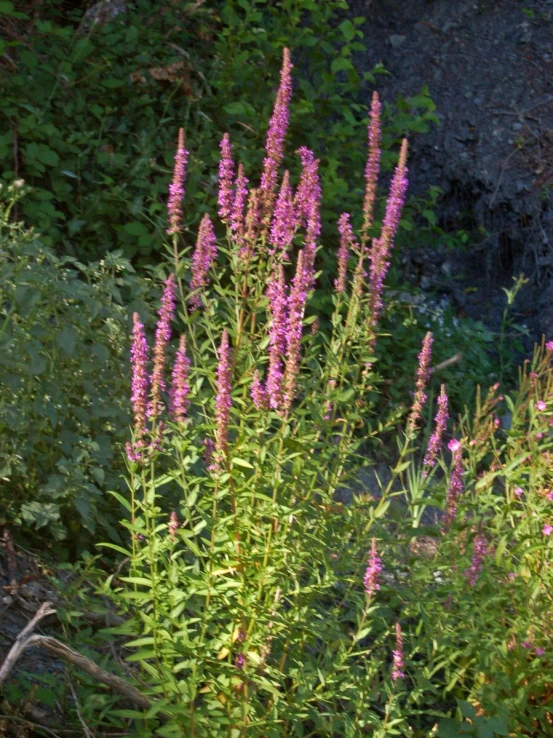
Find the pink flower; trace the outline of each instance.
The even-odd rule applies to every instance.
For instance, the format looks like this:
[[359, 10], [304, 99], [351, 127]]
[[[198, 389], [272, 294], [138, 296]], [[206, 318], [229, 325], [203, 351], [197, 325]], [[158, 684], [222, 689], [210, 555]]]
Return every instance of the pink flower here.
[[182, 218], [182, 202], [185, 193], [184, 188], [184, 183], [188, 156], [188, 152], [184, 147], [184, 129], [180, 127], [178, 138], [177, 150], [175, 156], [175, 162], [172, 182], [169, 188], [168, 210], [169, 222], [169, 227], [167, 230], [168, 235], [178, 234]]
[[550, 536], [553, 531], [553, 526], [549, 524], [545, 524], [542, 529], [542, 533], [546, 536]]
[[245, 177], [243, 164], [240, 162], [235, 185], [235, 192], [232, 209], [230, 226], [237, 242], [241, 244], [243, 240], [244, 228], [244, 210], [248, 194], [247, 184], [249, 180]]
[[462, 490], [462, 476], [463, 472], [462, 449], [461, 443], [457, 439], [453, 439], [448, 443], [448, 448], [452, 453], [452, 468], [448, 490], [446, 498], [445, 512], [441, 531], [445, 532], [453, 522], [455, 518], [457, 510], [457, 502]]
[[396, 623], [396, 648], [393, 652], [393, 667], [391, 677], [394, 682], [399, 678], [403, 678], [405, 675], [403, 671], [404, 667], [403, 641], [400, 623]]
[[549, 502], [553, 501], [553, 490], [547, 493], [547, 498]]
[[[435, 465], [437, 456], [440, 448], [442, 436], [445, 429], [448, 417], [448, 398], [445, 389], [445, 385], [442, 383], [439, 397], [437, 401], [439, 409], [435, 417], [435, 429], [429, 440], [426, 454], [423, 463], [425, 467], [430, 468]], [[423, 473], [423, 477], [427, 476], [426, 469]]]
[[312, 285], [316, 247], [316, 242], [321, 230], [320, 217], [320, 209], [321, 191], [318, 172], [319, 160], [315, 159], [312, 151], [303, 146], [298, 149], [296, 153], [300, 156], [302, 163], [302, 171], [294, 202], [297, 227], [306, 226], [306, 231], [304, 253], [304, 268], [308, 277], [307, 286], [309, 290]]
[[254, 372], [253, 378], [250, 390], [251, 397], [255, 405], [259, 409], [266, 409], [268, 402], [267, 394], [261, 382], [258, 369], [257, 368]]
[[209, 283], [208, 273], [211, 266], [217, 255], [216, 238], [211, 220], [207, 212], [203, 217], [200, 223], [196, 245], [192, 258], [192, 268], [191, 289], [193, 293], [189, 300], [194, 309], [200, 309], [203, 303], [200, 291], [204, 289]]
[[378, 581], [379, 575], [382, 569], [382, 564], [377, 552], [376, 540], [373, 536], [371, 548], [368, 558], [368, 565], [365, 572], [364, 579], [364, 587], [368, 598], [370, 599], [376, 591], [380, 589], [380, 585]]
[[170, 412], [174, 421], [178, 423], [182, 423], [186, 421], [187, 409], [189, 405], [188, 396], [190, 392], [190, 388], [188, 382], [188, 374], [190, 361], [186, 354], [186, 340], [184, 335], [181, 335], [178, 349], [175, 358], [172, 375], [172, 381], [170, 395]]
[[295, 230], [295, 222], [292, 193], [292, 189], [289, 182], [289, 173], [287, 169], [284, 174], [282, 182], [277, 199], [274, 211], [269, 240], [273, 247], [269, 253], [274, 254], [277, 250], [285, 254], [290, 246]]
[[536, 403], [536, 409], [541, 412], [545, 411], [547, 407], [546, 403], [542, 400], [541, 400]]
[[362, 238], [363, 246], [367, 242], [368, 232], [372, 224], [374, 203], [375, 201], [380, 160], [380, 143], [381, 133], [380, 124], [381, 104], [377, 92], [373, 92], [370, 114], [370, 120], [368, 128], [368, 148], [369, 152], [365, 172], [366, 187], [363, 208], [364, 221], [363, 226]]
[[232, 146], [229, 138], [229, 134], [225, 133], [220, 143], [221, 157], [219, 164], [219, 191], [218, 195], [219, 215], [222, 221], [228, 224], [232, 209], [233, 199], [233, 191], [234, 163], [232, 157]]
[[549, 341], [545, 343], [545, 347], [547, 351], [553, 351], [553, 341]]
[[133, 338], [131, 352], [132, 377], [131, 384], [131, 400], [134, 418], [134, 433], [135, 439], [133, 444], [126, 443], [126, 451], [130, 461], [141, 461], [141, 452], [145, 444], [144, 437], [147, 431], [147, 402], [149, 387], [149, 378], [147, 370], [148, 354], [148, 345], [143, 324], [141, 323], [138, 313], [133, 314]]
[[521, 497], [524, 493], [523, 489], [519, 486], [516, 486], [514, 489], [514, 495], [517, 497]]
[[357, 245], [350, 222], [350, 215], [343, 212], [338, 221], [338, 228], [340, 235], [340, 245], [338, 253], [338, 275], [334, 283], [337, 292], [344, 292], [346, 288], [347, 270], [350, 248]]
[[176, 511], [171, 511], [170, 517], [170, 521], [168, 525], [168, 533], [170, 537], [174, 539], [176, 536], [176, 532], [180, 526], [180, 525]]
[[215, 403], [215, 420], [216, 424], [215, 435], [215, 449], [219, 455], [223, 454], [226, 450], [228, 439], [228, 426], [230, 414], [231, 400], [231, 367], [229, 337], [226, 328], [223, 332], [218, 356], [219, 362], [217, 370], [217, 393]]
[[475, 585], [482, 567], [483, 561], [487, 551], [486, 538], [480, 534], [475, 537], [474, 546], [472, 559], [470, 567], [465, 571], [465, 575], [472, 586]]
[[545, 649], [542, 647], [536, 647], [535, 652], [537, 656], [543, 656], [545, 652]]
[[286, 365], [283, 383], [283, 406], [285, 410], [289, 409], [294, 398], [296, 385], [300, 366], [301, 342], [305, 307], [307, 296], [309, 277], [304, 266], [304, 250], [302, 249], [298, 255], [296, 270], [288, 300], [288, 328]]
[[269, 354], [269, 366], [266, 385], [266, 392], [270, 407], [276, 409], [280, 407], [282, 400], [282, 389], [283, 371], [282, 358], [286, 350], [288, 339], [288, 305], [283, 265], [279, 265], [267, 289], [271, 319], [269, 334], [270, 349]]
[[161, 391], [165, 391], [165, 383], [163, 375], [165, 360], [166, 347], [171, 337], [171, 323], [173, 319], [175, 307], [175, 296], [176, 290], [175, 275], [171, 274], [166, 281], [158, 314], [159, 318], [157, 323], [153, 356], [153, 369], [151, 377], [151, 400], [148, 407], [148, 417], [157, 418], [161, 410]]
[[433, 341], [432, 333], [427, 332], [423, 340], [422, 348], [419, 357], [419, 364], [417, 372], [416, 389], [413, 403], [407, 425], [407, 433], [411, 433], [415, 430], [417, 422], [420, 418], [422, 408], [427, 398], [425, 390], [428, 381], [431, 356], [431, 348]]

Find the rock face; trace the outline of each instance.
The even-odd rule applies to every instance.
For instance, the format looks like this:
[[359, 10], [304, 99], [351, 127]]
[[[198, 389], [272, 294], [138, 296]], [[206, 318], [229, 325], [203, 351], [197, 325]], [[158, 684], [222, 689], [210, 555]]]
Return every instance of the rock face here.
[[438, 269], [435, 261], [446, 258], [450, 272], [461, 285], [470, 286], [470, 296], [460, 308], [495, 327], [506, 301], [501, 286], [512, 287], [512, 277], [524, 272], [530, 281], [517, 297], [515, 318], [527, 324], [533, 339], [553, 334], [553, 0], [526, 0], [522, 3], [511, 0], [371, 0], [350, 0], [351, 15], [365, 15], [364, 33], [367, 50], [357, 60], [359, 69], [370, 69], [380, 61], [391, 74], [377, 77], [377, 86], [383, 100], [393, 103], [398, 96], [411, 97], [427, 84], [442, 124], [427, 134], [411, 139], [410, 192], [423, 196], [433, 184], [445, 191], [437, 210], [440, 225], [449, 232], [464, 228], [474, 234], [468, 252], [451, 255], [439, 250], [437, 258], [426, 259], [430, 273], [419, 273], [419, 278], [432, 286]]

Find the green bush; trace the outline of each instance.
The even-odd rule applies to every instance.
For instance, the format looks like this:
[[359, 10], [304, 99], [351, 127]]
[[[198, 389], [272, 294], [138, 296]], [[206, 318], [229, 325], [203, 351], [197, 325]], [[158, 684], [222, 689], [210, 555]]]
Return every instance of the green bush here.
[[[119, 251], [87, 266], [70, 257], [58, 257], [31, 231], [9, 221], [10, 212], [23, 193], [20, 182], [5, 190], [0, 207], [0, 492], [2, 521], [45, 532], [60, 540], [84, 530], [94, 535], [99, 525], [114, 535], [114, 506], [105, 490], [120, 489], [122, 467], [118, 445], [123, 439], [130, 420], [126, 392], [129, 375], [127, 353], [128, 305], [141, 306], [148, 293], [148, 279], [139, 280]], [[79, 535], [83, 546], [87, 537]]]

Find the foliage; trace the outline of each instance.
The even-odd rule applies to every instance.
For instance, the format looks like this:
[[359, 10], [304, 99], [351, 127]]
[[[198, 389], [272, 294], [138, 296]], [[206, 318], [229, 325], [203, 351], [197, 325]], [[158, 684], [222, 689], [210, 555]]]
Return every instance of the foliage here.
[[[117, 443], [122, 441], [130, 420], [125, 393], [129, 378], [126, 351], [129, 304], [143, 307], [148, 291], [148, 280], [138, 280], [132, 267], [119, 251], [87, 266], [70, 257], [58, 257], [31, 231], [9, 221], [10, 213], [25, 192], [18, 181], [4, 195], [0, 211], [0, 365], [0, 493], [3, 521], [50, 533], [58, 541], [84, 529], [93, 535], [99, 525], [114, 535], [114, 505], [106, 495], [106, 489], [121, 489], [120, 475], [122, 470]], [[86, 535], [79, 540], [86, 545]]]
[[[284, 43], [290, 46], [301, 74], [301, 100], [292, 112], [291, 148], [305, 143], [322, 158], [323, 186], [330, 208], [323, 213], [325, 223], [338, 217], [334, 206], [361, 186], [366, 130], [366, 101], [359, 98], [360, 81], [374, 78], [372, 72], [357, 73], [351, 55], [361, 47], [360, 18], [346, 18], [347, 3], [343, 0], [321, 3], [291, 0], [276, 4], [257, 1], [192, 3], [179, 7], [168, 2], [161, 11], [148, 0], [138, 0], [111, 22], [75, 30], [82, 18], [77, 10], [67, 16], [56, 10], [57, 3], [44, 3], [41, 15], [6, 45], [11, 60], [0, 79], [4, 123], [0, 141], [0, 170], [6, 184], [21, 176], [33, 189], [21, 206], [21, 217], [41, 232], [45, 243], [84, 260], [98, 259], [111, 250], [122, 249], [125, 258], [148, 263], [159, 261], [165, 229], [165, 197], [176, 129], [182, 124], [194, 145], [187, 186], [196, 205], [185, 213], [185, 238], [212, 199], [214, 182], [211, 172], [218, 155], [212, 143], [228, 130], [250, 173], [260, 169], [258, 119], [268, 119], [272, 96], [272, 87]], [[392, 163], [391, 147], [408, 131], [423, 131], [435, 117], [427, 90], [409, 101], [401, 101], [401, 111], [387, 114], [383, 142], [385, 167]]]

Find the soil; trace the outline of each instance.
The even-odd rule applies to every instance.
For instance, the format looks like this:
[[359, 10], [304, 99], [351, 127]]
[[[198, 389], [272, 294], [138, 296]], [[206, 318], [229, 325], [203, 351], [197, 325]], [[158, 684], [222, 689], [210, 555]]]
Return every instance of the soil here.
[[[447, 233], [463, 229], [472, 234], [468, 250], [452, 252], [439, 244], [431, 249], [414, 248], [405, 258], [406, 276], [426, 291], [441, 290], [446, 272], [456, 283], [456, 289], [447, 291], [461, 311], [497, 329], [507, 300], [501, 287], [512, 288], [513, 278], [523, 273], [531, 280], [518, 295], [513, 318], [527, 325], [533, 341], [553, 334], [553, 0], [470, 0], [350, 0], [351, 14], [366, 16], [362, 28], [366, 49], [355, 61], [362, 72], [381, 62], [390, 74], [377, 76], [377, 88], [382, 100], [393, 105], [399, 95], [407, 99], [427, 84], [442, 123], [426, 134], [410, 137], [410, 193], [423, 197], [431, 186], [439, 186], [444, 192], [437, 208], [439, 224]], [[369, 100], [373, 88], [366, 87], [366, 96]]]

